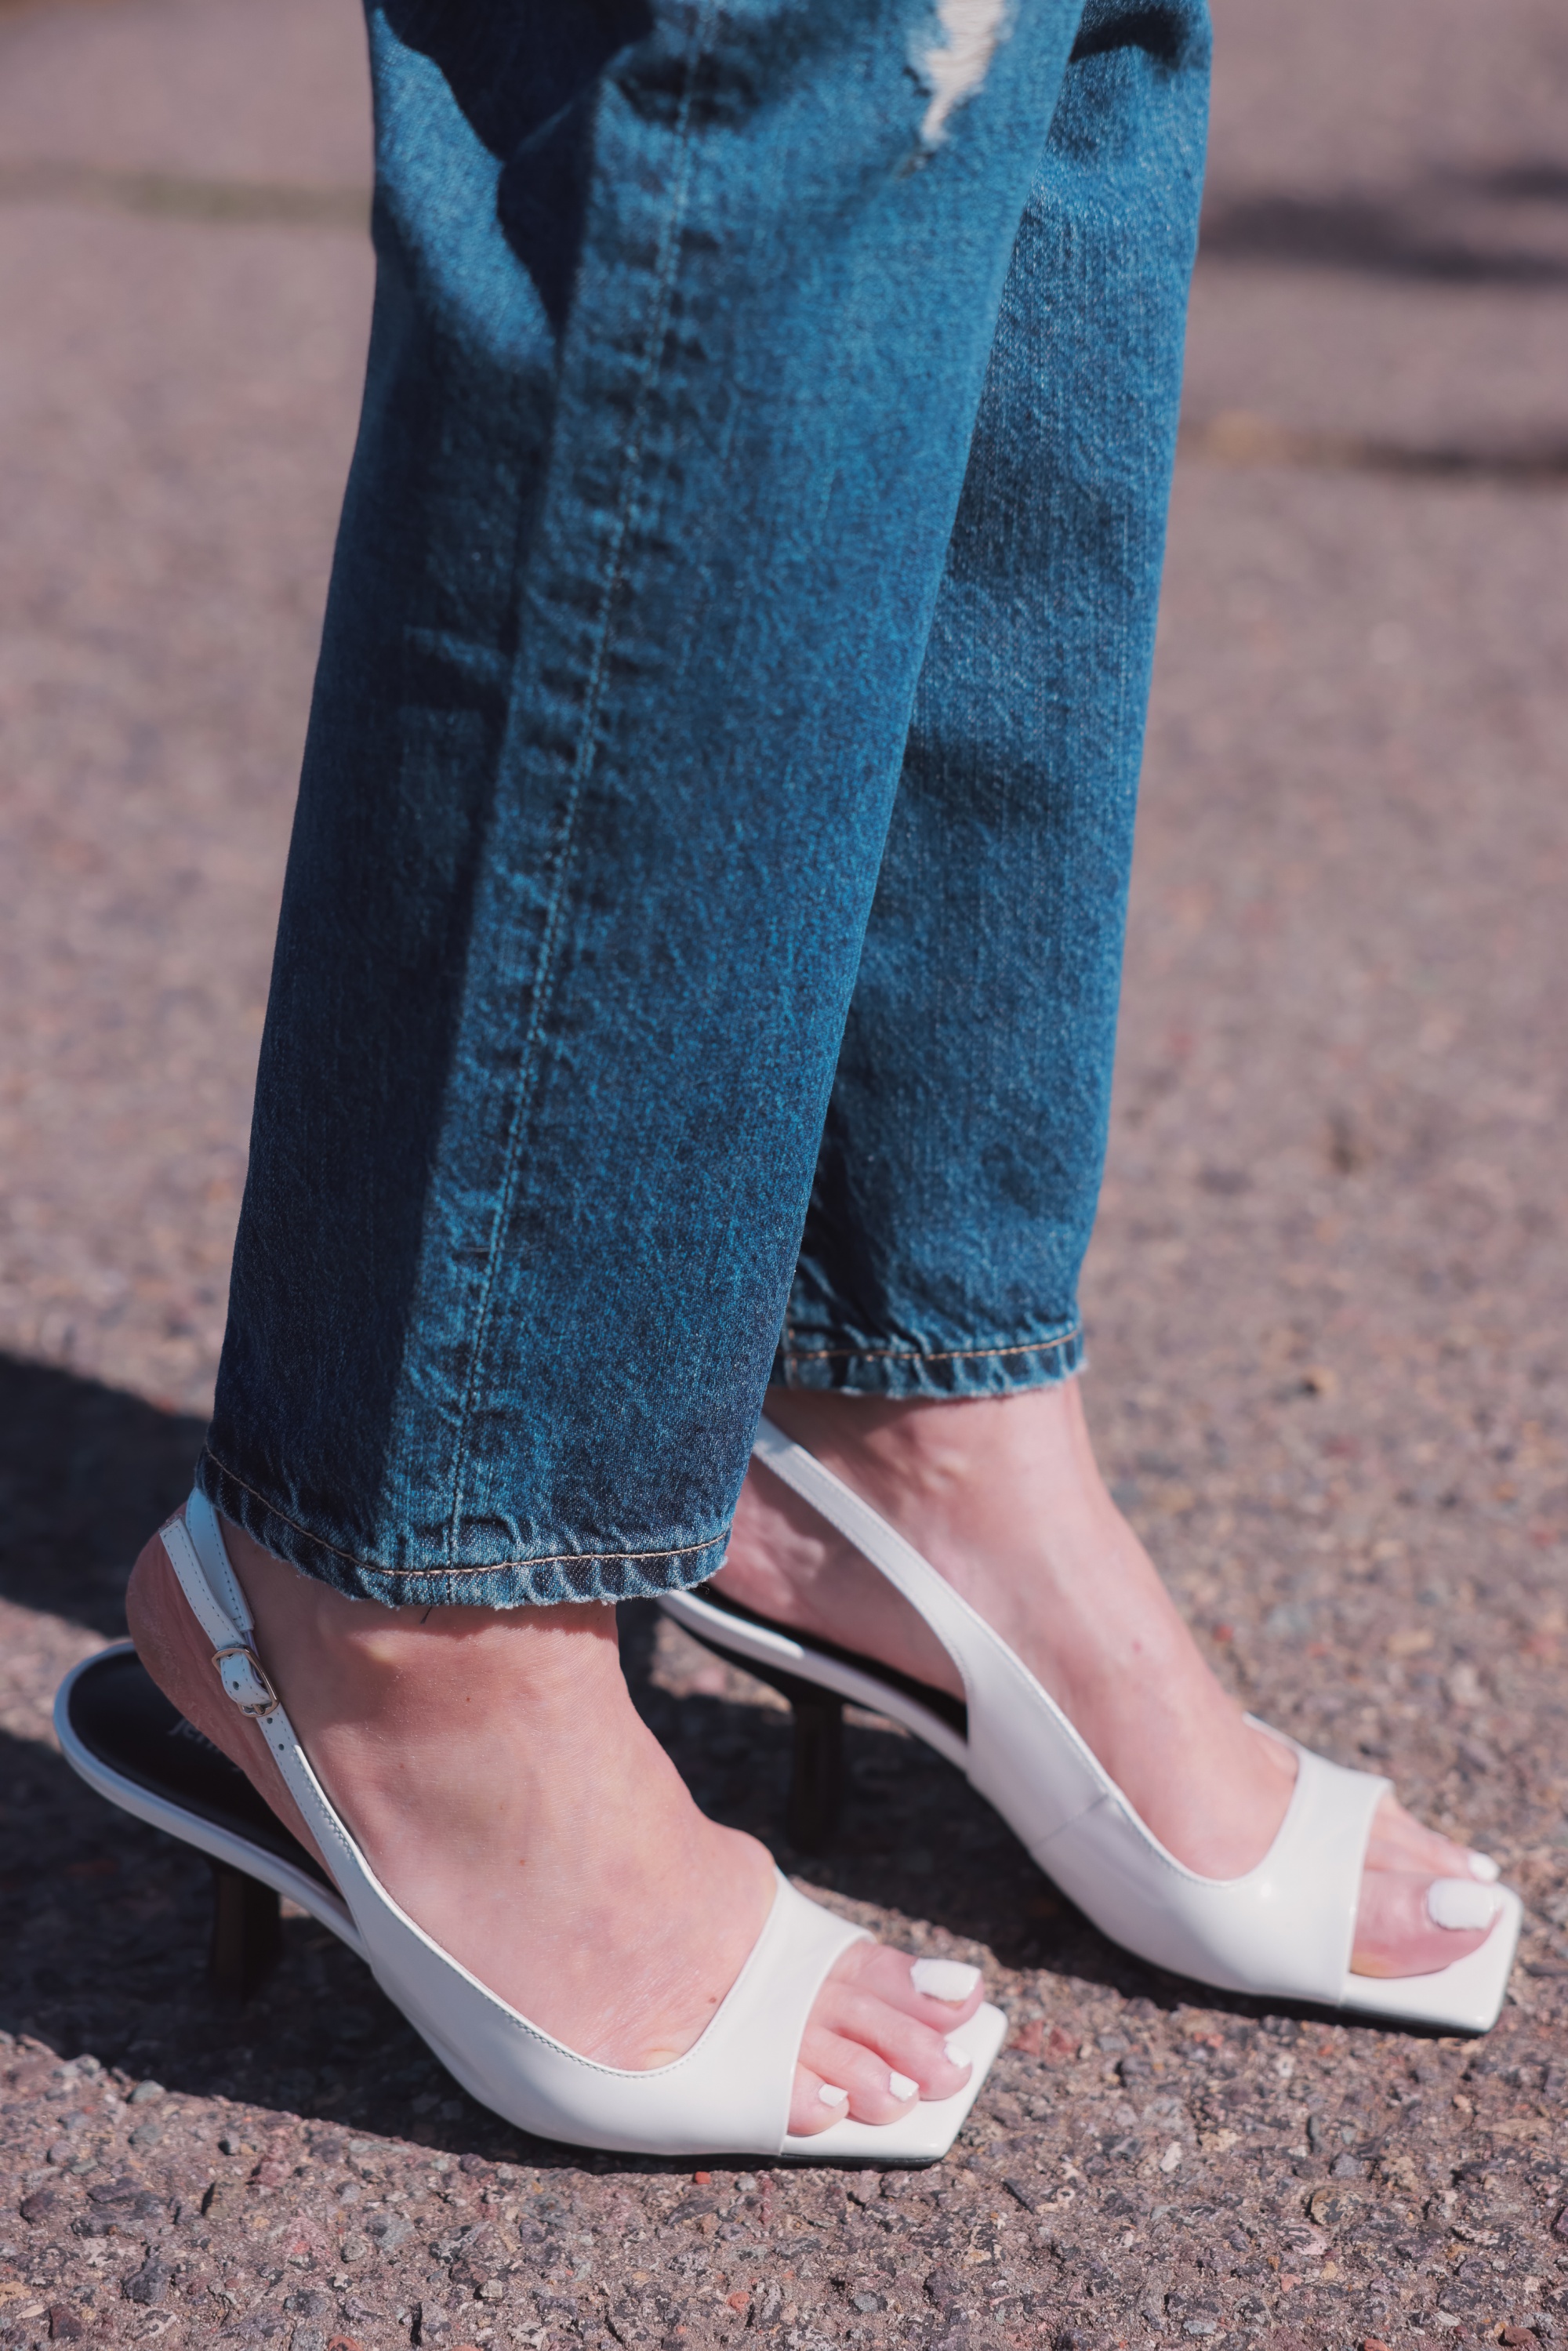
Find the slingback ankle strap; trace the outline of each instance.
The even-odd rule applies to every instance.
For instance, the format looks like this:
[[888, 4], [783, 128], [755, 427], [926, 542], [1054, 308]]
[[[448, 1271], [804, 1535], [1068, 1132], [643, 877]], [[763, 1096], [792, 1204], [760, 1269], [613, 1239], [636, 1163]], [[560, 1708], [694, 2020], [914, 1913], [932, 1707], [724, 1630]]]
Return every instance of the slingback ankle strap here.
[[214, 1510], [198, 1489], [188, 1500], [183, 1520], [173, 1520], [162, 1531], [165, 1551], [186, 1600], [214, 1646], [213, 1661], [226, 1696], [247, 1717], [262, 1720], [277, 1711], [280, 1701], [252, 1645], [254, 1620], [229, 1561]]

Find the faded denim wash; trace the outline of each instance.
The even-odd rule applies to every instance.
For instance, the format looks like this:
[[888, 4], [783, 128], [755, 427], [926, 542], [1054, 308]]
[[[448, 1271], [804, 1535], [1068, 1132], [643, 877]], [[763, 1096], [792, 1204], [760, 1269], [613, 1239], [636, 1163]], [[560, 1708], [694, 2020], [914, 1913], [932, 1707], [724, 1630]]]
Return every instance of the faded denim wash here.
[[718, 1565], [767, 1381], [904, 1396], [999, 1394], [1069, 1376], [1082, 1359], [1076, 1290], [1103, 1164], [1133, 823], [1201, 173], [1209, 34], [1197, 0], [381, 0], [369, 13], [377, 110], [377, 293], [363, 418], [341, 525], [280, 928], [215, 1415], [200, 1480], [214, 1503], [278, 1555], [350, 1593], [421, 1604], [624, 1597], [697, 1582]]

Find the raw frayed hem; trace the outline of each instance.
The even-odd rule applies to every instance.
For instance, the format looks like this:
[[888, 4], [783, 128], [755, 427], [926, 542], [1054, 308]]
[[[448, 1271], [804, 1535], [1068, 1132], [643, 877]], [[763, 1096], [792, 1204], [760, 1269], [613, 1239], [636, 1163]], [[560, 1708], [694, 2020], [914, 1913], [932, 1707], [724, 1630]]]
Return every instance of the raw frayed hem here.
[[361, 1560], [298, 1523], [231, 1472], [207, 1449], [197, 1465], [196, 1484], [215, 1510], [279, 1561], [352, 1598], [370, 1600], [389, 1606], [466, 1606], [507, 1609], [571, 1603], [648, 1599], [700, 1583], [715, 1572], [727, 1545], [729, 1530], [701, 1543], [660, 1549], [563, 1553], [476, 1565], [388, 1568]]

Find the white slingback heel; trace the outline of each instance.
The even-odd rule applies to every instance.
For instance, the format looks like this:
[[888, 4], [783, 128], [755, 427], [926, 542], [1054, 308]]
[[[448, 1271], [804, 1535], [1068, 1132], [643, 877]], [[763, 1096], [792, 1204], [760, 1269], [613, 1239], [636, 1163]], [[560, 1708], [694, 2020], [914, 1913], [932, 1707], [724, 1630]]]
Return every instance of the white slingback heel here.
[[1505, 1995], [1523, 1912], [1517, 1894], [1496, 1886], [1497, 1917], [1484, 1945], [1435, 1973], [1383, 1980], [1352, 1973], [1349, 1966], [1368, 1831], [1389, 1781], [1340, 1767], [1288, 1740], [1297, 1757], [1296, 1784], [1286, 1816], [1267, 1855], [1243, 1877], [1210, 1880], [1184, 1865], [1151, 1834], [1051, 1698], [1010, 1648], [898, 1532], [825, 1466], [764, 1419], [753, 1452], [875, 1565], [941, 1640], [963, 1678], [965, 1705], [701, 1590], [667, 1595], [660, 1605], [706, 1646], [783, 1687], [810, 1685], [894, 1719], [951, 1761], [1001, 1814], [1037, 1863], [1107, 1937], [1152, 1963], [1218, 1988], [1475, 2033], [1490, 2029]]
[[787, 2130], [794, 2068], [802, 2032], [821, 1984], [841, 1953], [865, 1935], [797, 1892], [780, 1874], [768, 1918], [737, 1980], [696, 2043], [674, 2063], [644, 2072], [616, 2069], [582, 2057], [518, 2014], [437, 1945], [389, 1896], [323, 1790], [252, 1645], [252, 1619], [212, 1507], [197, 1493], [162, 1539], [184, 1595], [210, 1641], [225, 1693], [259, 1728], [336, 1881], [336, 1893], [256, 1842], [159, 1791], [152, 1775], [114, 1767], [90, 1731], [91, 1708], [72, 1700], [102, 1661], [91, 1659], [67, 1679], [55, 1715], [67, 1759], [89, 1782], [125, 1809], [298, 1900], [366, 1959], [382, 1988], [475, 2099], [529, 2133], [575, 2145], [651, 2155], [740, 2155], [830, 2164], [926, 2165], [944, 2156], [965, 2120], [1005, 2034], [1006, 2019], [988, 2004], [950, 2037], [972, 2064], [965, 2086], [950, 2099], [925, 2102], [885, 2127], [842, 2118], [817, 2136], [797, 2137]]

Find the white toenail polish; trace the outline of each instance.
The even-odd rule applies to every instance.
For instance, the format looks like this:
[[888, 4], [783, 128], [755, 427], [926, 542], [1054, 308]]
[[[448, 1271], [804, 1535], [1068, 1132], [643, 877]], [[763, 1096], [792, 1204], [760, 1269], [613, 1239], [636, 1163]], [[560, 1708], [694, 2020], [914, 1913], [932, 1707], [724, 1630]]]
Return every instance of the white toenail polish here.
[[821, 2085], [819, 2095], [821, 2102], [831, 2107], [841, 2108], [848, 2105], [849, 2094], [843, 2089], [825, 2083]]
[[950, 2064], [962, 2069], [968, 2069], [974, 2062], [955, 2037], [945, 2043], [945, 2053]]
[[1498, 1897], [1486, 1886], [1453, 1878], [1439, 1878], [1429, 1886], [1426, 1898], [1427, 1914], [1436, 1926], [1453, 1930], [1475, 1930], [1490, 1926], [1499, 1908]]
[[1467, 1858], [1472, 1876], [1484, 1883], [1490, 1884], [1495, 1882], [1500, 1875], [1499, 1865], [1491, 1856], [1471, 1848], [1467, 1854]]
[[902, 2102], [915, 2095], [918, 2089], [918, 2083], [894, 2071], [889, 2077], [889, 2088], [892, 2095], [897, 2100]]
[[911, 1977], [915, 1990], [924, 1996], [955, 2005], [961, 2004], [967, 2000], [980, 1980], [981, 1970], [967, 1963], [937, 1959], [920, 1959], [912, 1963]]

